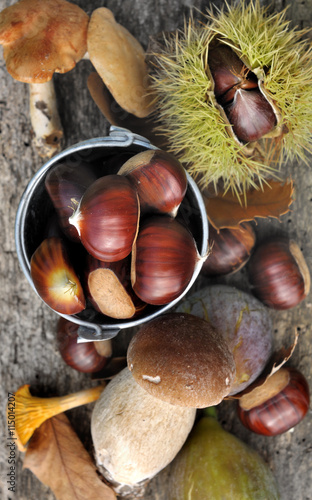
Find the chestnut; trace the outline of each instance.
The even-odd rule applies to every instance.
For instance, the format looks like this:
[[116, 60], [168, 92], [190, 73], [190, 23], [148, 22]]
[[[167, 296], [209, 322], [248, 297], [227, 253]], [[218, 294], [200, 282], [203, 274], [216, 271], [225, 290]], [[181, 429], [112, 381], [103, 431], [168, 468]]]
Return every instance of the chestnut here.
[[30, 266], [30, 272], [33, 283], [39, 295], [43, 301], [58, 313], [71, 315], [78, 313], [85, 309], [86, 304], [82, 286], [71, 262], [67, 248], [61, 238], [55, 237], [45, 238], [31, 257]]
[[246, 143], [259, 140], [274, 129], [277, 124], [277, 119], [273, 107], [264, 94], [258, 84], [257, 76], [251, 71], [246, 66], [231, 47], [223, 43], [216, 38], [210, 45], [208, 56], [208, 64], [211, 75], [214, 82], [214, 92], [217, 102], [223, 109], [231, 125], [236, 138], [243, 143]]
[[245, 89], [247, 86], [247, 81], [249, 88], [257, 87], [257, 79], [250, 79], [250, 75], [253, 75], [244, 64], [229, 45], [224, 44], [217, 40], [214, 40], [210, 45], [208, 56], [208, 63], [210, 72], [214, 82], [214, 93], [218, 102], [223, 103], [233, 99], [233, 95], [230, 91], [240, 85], [244, 85]]
[[225, 112], [237, 138], [244, 143], [258, 140], [267, 134], [276, 126], [277, 120], [272, 106], [258, 88], [257, 89], [247, 90], [240, 88], [234, 93], [233, 101], [224, 107]]
[[147, 150], [137, 154], [127, 161], [123, 165], [118, 172], [119, 175], [126, 175], [134, 184], [137, 190], [139, 198], [141, 214], [151, 213], [162, 213], [175, 216], [184, 197], [187, 189], [187, 182], [186, 171], [180, 162], [172, 155], [166, 151], [158, 150]]
[[238, 271], [247, 263], [256, 242], [256, 236], [252, 224], [247, 222], [240, 225], [238, 229], [225, 228], [218, 231], [211, 225], [209, 229], [209, 240], [208, 244], [211, 250], [210, 254], [203, 264], [201, 273], [206, 276], [215, 276], [229, 274]]
[[262, 385], [249, 394], [245, 394], [238, 402], [238, 416], [245, 427], [258, 434], [269, 436], [273, 436], [281, 434], [296, 426], [304, 417], [309, 409], [310, 399], [309, 387], [307, 381], [304, 376], [299, 370], [289, 367], [282, 367], [274, 374]]
[[197, 264], [201, 259], [197, 250], [196, 243], [189, 229], [177, 220], [167, 216], [156, 215], [147, 218], [143, 221], [133, 248], [131, 267], [131, 281], [134, 292], [144, 302], [154, 305], [165, 305], [180, 296], [190, 282]]
[[96, 347], [97, 342], [85, 342], [79, 343], [77, 342], [79, 325], [61, 317], [58, 322], [57, 327], [57, 347], [65, 363], [72, 368], [80, 372], [87, 373], [94, 373], [100, 371], [107, 363], [111, 356], [111, 343], [109, 340], [100, 342], [100, 343], [104, 342], [106, 349], [106, 355], [104, 356], [99, 353]]
[[83, 163], [72, 165], [65, 162], [57, 164], [48, 172], [45, 181], [45, 186], [51, 200], [58, 216], [59, 224], [65, 235], [70, 239], [76, 242], [80, 241], [78, 233], [76, 229], [68, 220], [73, 213], [86, 189], [97, 179], [89, 164]]
[[280, 237], [276, 237], [259, 245], [255, 250], [248, 263], [248, 275], [252, 290], [255, 296], [269, 307], [275, 309], [283, 310], [292, 308], [299, 304], [307, 295], [310, 289], [310, 274], [304, 257], [298, 245], [295, 241]]
[[85, 192], [74, 214], [69, 218], [69, 222], [75, 226], [79, 234], [82, 244], [89, 253], [94, 257], [100, 260], [111, 262], [121, 260], [131, 253], [133, 243], [136, 236], [139, 218], [139, 205], [138, 196], [135, 189], [129, 179], [123, 176], [111, 174], [97, 179]]
[[113, 262], [106, 262], [100, 261], [88, 254], [86, 261], [85, 274], [85, 287], [88, 299], [94, 308], [99, 312], [107, 316], [118, 319], [124, 319], [131, 318], [138, 315], [147, 306], [135, 294], [131, 286], [131, 260], [130, 255], [121, 261]]

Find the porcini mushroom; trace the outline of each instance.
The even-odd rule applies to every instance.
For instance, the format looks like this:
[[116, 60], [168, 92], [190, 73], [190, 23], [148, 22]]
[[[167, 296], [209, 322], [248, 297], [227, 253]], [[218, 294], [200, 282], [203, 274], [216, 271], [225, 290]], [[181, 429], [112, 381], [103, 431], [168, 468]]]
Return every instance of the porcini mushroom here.
[[207, 321], [191, 314], [174, 312], [164, 314], [142, 325], [140, 329], [132, 338], [128, 347], [127, 356], [128, 367], [137, 383], [145, 390], [155, 397], [170, 404], [184, 407], [203, 408], [219, 404], [229, 393], [236, 373], [234, 358], [222, 334]]
[[[34, 432], [43, 422], [52, 417], [67, 410], [86, 404], [93, 402], [98, 399], [105, 385], [101, 385], [84, 390], [79, 391], [75, 393], [60, 397], [43, 398], [32, 396], [29, 390], [29, 384], [25, 384], [18, 389], [15, 394], [14, 430], [17, 445], [20, 451], [25, 451], [26, 445]], [[8, 422], [11, 418], [8, 408]]]
[[54, 73], [64, 73], [71, 70], [87, 51], [87, 29], [89, 17], [80, 7], [64, 0], [21, 0], [15, 4], [3, 10], [0, 14], [0, 42], [3, 46], [3, 54], [9, 74], [16, 80], [30, 84], [30, 111], [31, 121], [35, 138], [34, 142], [40, 156], [49, 157], [60, 150], [63, 133], [57, 109], [55, 94], [52, 78]]
[[141, 118], [150, 114], [153, 110], [152, 96], [149, 92], [149, 80], [148, 69], [145, 60], [145, 51], [137, 39], [124, 27], [116, 22], [113, 14], [109, 9], [102, 7], [93, 11], [89, 21], [87, 40], [88, 53], [90, 60], [106, 86], [118, 104], [127, 112]]
[[186, 440], [194, 424], [196, 413], [196, 409], [176, 406], [159, 400], [140, 387], [133, 378], [128, 368], [124, 368], [107, 385], [94, 407], [91, 420], [91, 430], [96, 462], [100, 472], [112, 485], [117, 494], [123, 496], [131, 494], [131, 498], [136, 498], [136, 494], [142, 494], [147, 481], [153, 477], [171, 462], [179, 451]]

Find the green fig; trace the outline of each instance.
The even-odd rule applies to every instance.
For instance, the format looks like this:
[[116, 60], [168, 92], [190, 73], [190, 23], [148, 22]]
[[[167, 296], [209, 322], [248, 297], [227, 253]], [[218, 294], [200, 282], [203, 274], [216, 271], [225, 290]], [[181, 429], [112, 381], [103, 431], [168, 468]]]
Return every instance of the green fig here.
[[171, 464], [169, 484], [169, 500], [276, 500], [280, 498], [274, 476], [268, 466], [256, 451], [252, 449], [239, 439], [222, 428], [215, 417], [204, 416], [195, 425], [184, 446]]

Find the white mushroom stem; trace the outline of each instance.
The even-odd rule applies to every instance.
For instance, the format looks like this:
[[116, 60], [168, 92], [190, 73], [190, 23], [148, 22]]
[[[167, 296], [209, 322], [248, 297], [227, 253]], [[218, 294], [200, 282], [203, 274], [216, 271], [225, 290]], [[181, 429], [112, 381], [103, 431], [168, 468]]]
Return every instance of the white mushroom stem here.
[[95, 406], [92, 414], [91, 425], [91, 432], [94, 446], [96, 463], [100, 472], [108, 480], [119, 497], [136, 497], [143, 493], [147, 482], [172, 461], [184, 444], [194, 424], [196, 413], [196, 408], [185, 407], [172, 405], [152, 396], [136, 382], [128, 368], [124, 368], [109, 382]]
[[53, 81], [53, 79], [45, 83], [29, 83], [30, 99], [30, 115], [33, 133], [34, 133], [34, 144], [38, 152], [39, 156], [49, 158], [61, 150], [62, 145], [63, 131], [57, 107], [56, 96]]

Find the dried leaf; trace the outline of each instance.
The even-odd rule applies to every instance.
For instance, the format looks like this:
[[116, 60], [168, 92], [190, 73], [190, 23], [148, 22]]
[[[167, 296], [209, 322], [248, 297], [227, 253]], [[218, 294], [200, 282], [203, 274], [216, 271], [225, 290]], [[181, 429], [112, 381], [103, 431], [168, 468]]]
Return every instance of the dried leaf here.
[[96, 499], [107, 500], [116, 500], [116, 496], [112, 489], [101, 481], [97, 473], [96, 468], [90, 456], [73, 430], [67, 417], [62, 413], [44, 422], [35, 432], [31, 440], [27, 449], [24, 461], [24, 468], [28, 468], [36, 475], [39, 480], [51, 489], [58, 500], [92, 500]]
[[141, 135], [149, 140], [152, 144], [161, 148], [165, 149], [166, 145], [165, 138], [154, 133], [154, 125], [152, 116], [145, 118], [139, 118], [121, 108], [110, 93], [101, 78], [96, 72], [92, 72], [89, 76], [87, 82], [88, 89], [92, 98], [104, 116], [110, 124], [127, 129], [134, 133]]
[[269, 217], [278, 218], [288, 212], [290, 206], [293, 201], [293, 182], [290, 178], [285, 184], [269, 179], [263, 187], [258, 189], [252, 188], [247, 191], [245, 200], [244, 195], [238, 195], [229, 191], [225, 193], [221, 190], [216, 197], [210, 197], [203, 195], [209, 221], [216, 230], [224, 228], [238, 228], [241, 222], [253, 220], [256, 218], [265, 218]]

